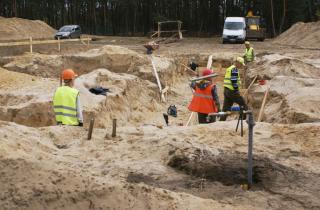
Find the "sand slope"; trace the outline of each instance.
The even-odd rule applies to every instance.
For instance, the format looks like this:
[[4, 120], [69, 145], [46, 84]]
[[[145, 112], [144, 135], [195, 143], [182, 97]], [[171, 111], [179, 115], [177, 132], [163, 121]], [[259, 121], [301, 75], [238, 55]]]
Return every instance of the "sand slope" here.
[[29, 39], [29, 37], [33, 37], [33, 39], [46, 38], [53, 38], [53, 36], [56, 30], [51, 27], [44, 22], [43, 21], [35, 20], [30, 20], [18, 18], [8, 18], [0, 17], [0, 40], [10, 40]]

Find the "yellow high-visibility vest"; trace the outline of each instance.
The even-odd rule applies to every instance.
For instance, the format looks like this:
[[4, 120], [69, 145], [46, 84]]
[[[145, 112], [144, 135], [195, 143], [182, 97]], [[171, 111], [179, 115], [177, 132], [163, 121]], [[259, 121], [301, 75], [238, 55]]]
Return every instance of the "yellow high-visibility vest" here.
[[77, 97], [79, 93], [79, 91], [73, 88], [67, 86], [63, 86], [58, 88], [57, 89], [54, 96], [53, 102], [56, 121], [65, 125], [79, 125], [79, 122], [77, 114]]
[[[225, 87], [231, 90], [234, 90], [234, 87], [232, 86], [231, 77], [232, 71], [235, 67], [236, 69], [235, 65], [233, 65], [228, 68], [226, 70], [224, 81], [224, 87]], [[237, 81], [239, 89], [240, 89], [241, 83], [240, 77], [240, 73], [238, 71], [238, 79]]]
[[246, 47], [245, 51], [245, 55], [244, 58], [246, 62], [252, 62], [254, 58], [253, 52], [253, 48], [251, 46], [248, 50]]

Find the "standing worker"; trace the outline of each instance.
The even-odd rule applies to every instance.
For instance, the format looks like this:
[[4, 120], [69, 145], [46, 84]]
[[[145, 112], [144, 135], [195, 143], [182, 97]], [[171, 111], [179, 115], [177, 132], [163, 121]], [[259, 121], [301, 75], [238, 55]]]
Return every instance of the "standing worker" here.
[[[240, 94], [240, 84], [241, 86], [240, 74], [239, 70], [243, 67], [245, 66], [244, 59], [241, 57], [237, 57], [233, 65], [226, 69], [226, 71], [224, 81], [224, 99], [223, 110], [224, 112], [229, 111], [231, 111], [231, 106], [232, 108], [233, 103], [237, 103], [240, 107], [240, 109], [245, 110], [247, 110], [247, 106], [243, 98]], [[226, 120], [226, 116], [222, 116], [221, 118], [220, 116], [220, 121], [224, 121]]]
[[248, 41], [246, 41], [245, 44], [246, 50], [245, 48], [245, 53], [243, 57], [244, 59], [244, 61], [247, 65], [247, 63], [252, 62], [255, 60], [255, 56], [253, 47], [250, 46], [250, 42]]
[[[203, 124], [215, 122], [216, 120], [215, 116], [210, 116], [208, 119], [208, 114], [211, 113], [215, 113], [219, 111], [220, 111], [220, 104], [216, 85], [212, 82], [213, 78], [209, 78], [202, 80], [199, 82], [192, 82], [190, 86], [194, 89], [193, 96], [192, 100], [188, 108], [189, 108], [190, 111], [199, 113], [198, 114], [198, 120], [200, 124]], [[202, 76], [207, 76], [213, 74], [213, 70], [207, 69], [202, 72]]]
[[79, 91], [74, 88], [74, 81], [77, 76], [72, 69], [67, 69], [62, 72], [61, 78], [65, 84], [62, 86], [57, 88], [55, 92], [53, 101], [55, 116], [56, 121], [58, 125], [66, 125], [83, 126], [83, 120], [82, 109], [80, 104]]

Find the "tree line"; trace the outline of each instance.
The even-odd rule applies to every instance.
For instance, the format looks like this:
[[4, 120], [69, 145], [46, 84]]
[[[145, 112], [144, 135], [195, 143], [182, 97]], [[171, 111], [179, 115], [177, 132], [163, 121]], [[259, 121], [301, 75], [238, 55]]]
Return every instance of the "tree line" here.
[[[264, 18], [267, 31], [270, 36], [274, 36], [282, 32], [298, 21], [309, 22], [319, 20], [319, 11], [320, 0], [0, 0], [0, 16], [42, 20], [57, 29], [62, 26], [68, 24], [80, 24], [84, 33], [103, 35], [116, 35], [135, 36], [146, 35], [155, 30], [158, 21], [175, 20], [180, 20], [183, 22], [182, 29], [186, 30], [186, 34], [193, 36], [204, 36], [220, 34], [223, 28], [224, 18], [228, 16], [245, 16], [249, 10], [253, 11], [254, 15], [259, 15]], [[175, 25], [169, 26], [168, 29], [176, 29]]]

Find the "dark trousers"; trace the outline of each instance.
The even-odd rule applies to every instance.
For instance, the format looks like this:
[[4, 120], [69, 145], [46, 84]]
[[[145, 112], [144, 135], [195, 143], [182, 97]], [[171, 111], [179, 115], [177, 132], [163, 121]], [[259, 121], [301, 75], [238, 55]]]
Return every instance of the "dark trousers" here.
[[[238, 93], [236, 93], [228, 88], [224, 88], [224, 97], [223, 110], [224, 112], [229, 111], [231, 111], [231, 108], [234, 103], [238, 104], [241, 108], [242, 106], [244, 110], [247, 110], [248, 108], [246, 104], [244, 99], [243, 98], [238, 91]], [[228, 116], [221, 116], [220, 119], [220, 121], [225, 121], [227, 117]]]
[[208, 114], [200, 113], [198, 113], [198, 118], [199, 124], [206, 124], [216, 122], [216, 117], [214, 116], [209, 116], [209, 120], [207, 120]]

